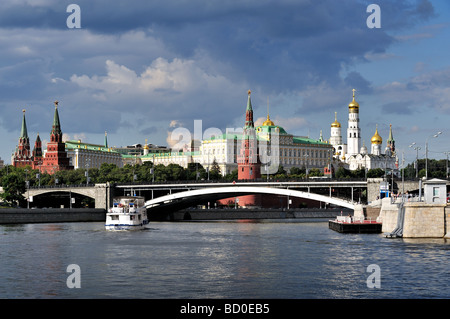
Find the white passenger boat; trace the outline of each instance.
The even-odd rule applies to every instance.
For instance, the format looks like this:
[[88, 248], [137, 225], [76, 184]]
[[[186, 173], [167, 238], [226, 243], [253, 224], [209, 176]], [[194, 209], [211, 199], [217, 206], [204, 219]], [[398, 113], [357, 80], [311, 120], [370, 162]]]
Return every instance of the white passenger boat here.
[[113, 207], [109, 209], [106, 215], [106, 221], [105, 226], [106, 230], [137, 230], [144, 229], [145, 225], [149, 223], [145, 206], [144, 207], [145, 199], [142, 197], [121, 196], [113, 199]]

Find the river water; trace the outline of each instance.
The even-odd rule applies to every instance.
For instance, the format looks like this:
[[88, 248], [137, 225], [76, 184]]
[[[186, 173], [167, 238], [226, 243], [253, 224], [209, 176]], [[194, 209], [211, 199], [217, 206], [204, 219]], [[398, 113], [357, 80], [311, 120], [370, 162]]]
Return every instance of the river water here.
[[[80, 223], [0, 225], [0, 298], [211, 298], [275, 298], [279, 299], [366, 298], [450, 298], [450, 268], [448, 263], [450, 255], [450, 241], [443, 239], [387, 239], [381, 234], [342, 234], [330, 230], [326, 220], [297, 220], [198, 222], [156, 222], [149, 224], [147, 230], [131, 232], [107, 232], [102, 223]], [[68, 277], [80, 284], [79, 288], [68, 288]], [[78, 265], [77, 272], [66, 268], [70, 265]]]

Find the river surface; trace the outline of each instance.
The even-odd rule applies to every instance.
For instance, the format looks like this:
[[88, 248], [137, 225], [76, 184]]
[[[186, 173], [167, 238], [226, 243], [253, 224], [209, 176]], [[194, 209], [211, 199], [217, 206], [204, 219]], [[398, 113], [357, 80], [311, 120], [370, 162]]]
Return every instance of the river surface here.
[[[79, 223], [0, 225], [0, 298], [233, 298], [321, 299], [326, 298], [450, 298], [450, 241], [443, 239], [387, 239], [381, 234], [343, 234], [330, 230], [326, 220], [297, 220], [193, 222], [156, 222], [149, 224], [147, 230], [131, 232], [111, 232], [104, 230], [103, 223]], [[69, 277], [72, 284], [78, 283], [79, 287], [69, 288]], [[68, 265], [78, 265], [78, 270], [68, 269]]]

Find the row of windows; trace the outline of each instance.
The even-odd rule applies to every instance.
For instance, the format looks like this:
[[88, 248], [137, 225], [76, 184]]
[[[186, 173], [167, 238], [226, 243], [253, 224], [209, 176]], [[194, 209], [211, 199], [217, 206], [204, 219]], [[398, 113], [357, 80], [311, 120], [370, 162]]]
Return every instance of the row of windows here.
[[280, 160], [280, 164], [287, 165], [295, 165], [304, 166], [302, 165], [309, 166], [314, 166], [323, 167], [327, 165], [328, 164], [326, 160], [322, 159], [320, 160], [316, 159], [306, 160], [301, 160], [297, 158], [281, 158]]
[[[316, 150], [302, 149], [304, 150], [293, 148], [295, 149], [287, 148], [281, 148], [280, 150], [280, 154], [281, 156], [298, 157], [302, 156], [307, 157], [326, 158], [329, 153], [330, 150], [326, 149], [327, 150]], [[211, 148], [213, 149], [205, 149], [204, 155], [221, 155], [225, 154], [225, 148], [217, 149]], [[232, 148], [228, 148], [228, 154], [230, 155], [235, 154], [236, 150]]]

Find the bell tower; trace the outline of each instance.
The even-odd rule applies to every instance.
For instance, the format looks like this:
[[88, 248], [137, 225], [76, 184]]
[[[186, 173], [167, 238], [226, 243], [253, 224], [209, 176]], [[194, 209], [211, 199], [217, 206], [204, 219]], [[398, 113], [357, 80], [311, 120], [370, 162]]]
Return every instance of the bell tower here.
[[349, 106], [349, 115], [347, 133], [347, 153], [349, 156], [358, 154], [360, 150], [361, 142], [361, 131], [359, 125], [359, 104], [355, 100], [355, 89], [353, 89], [353, 99]]

